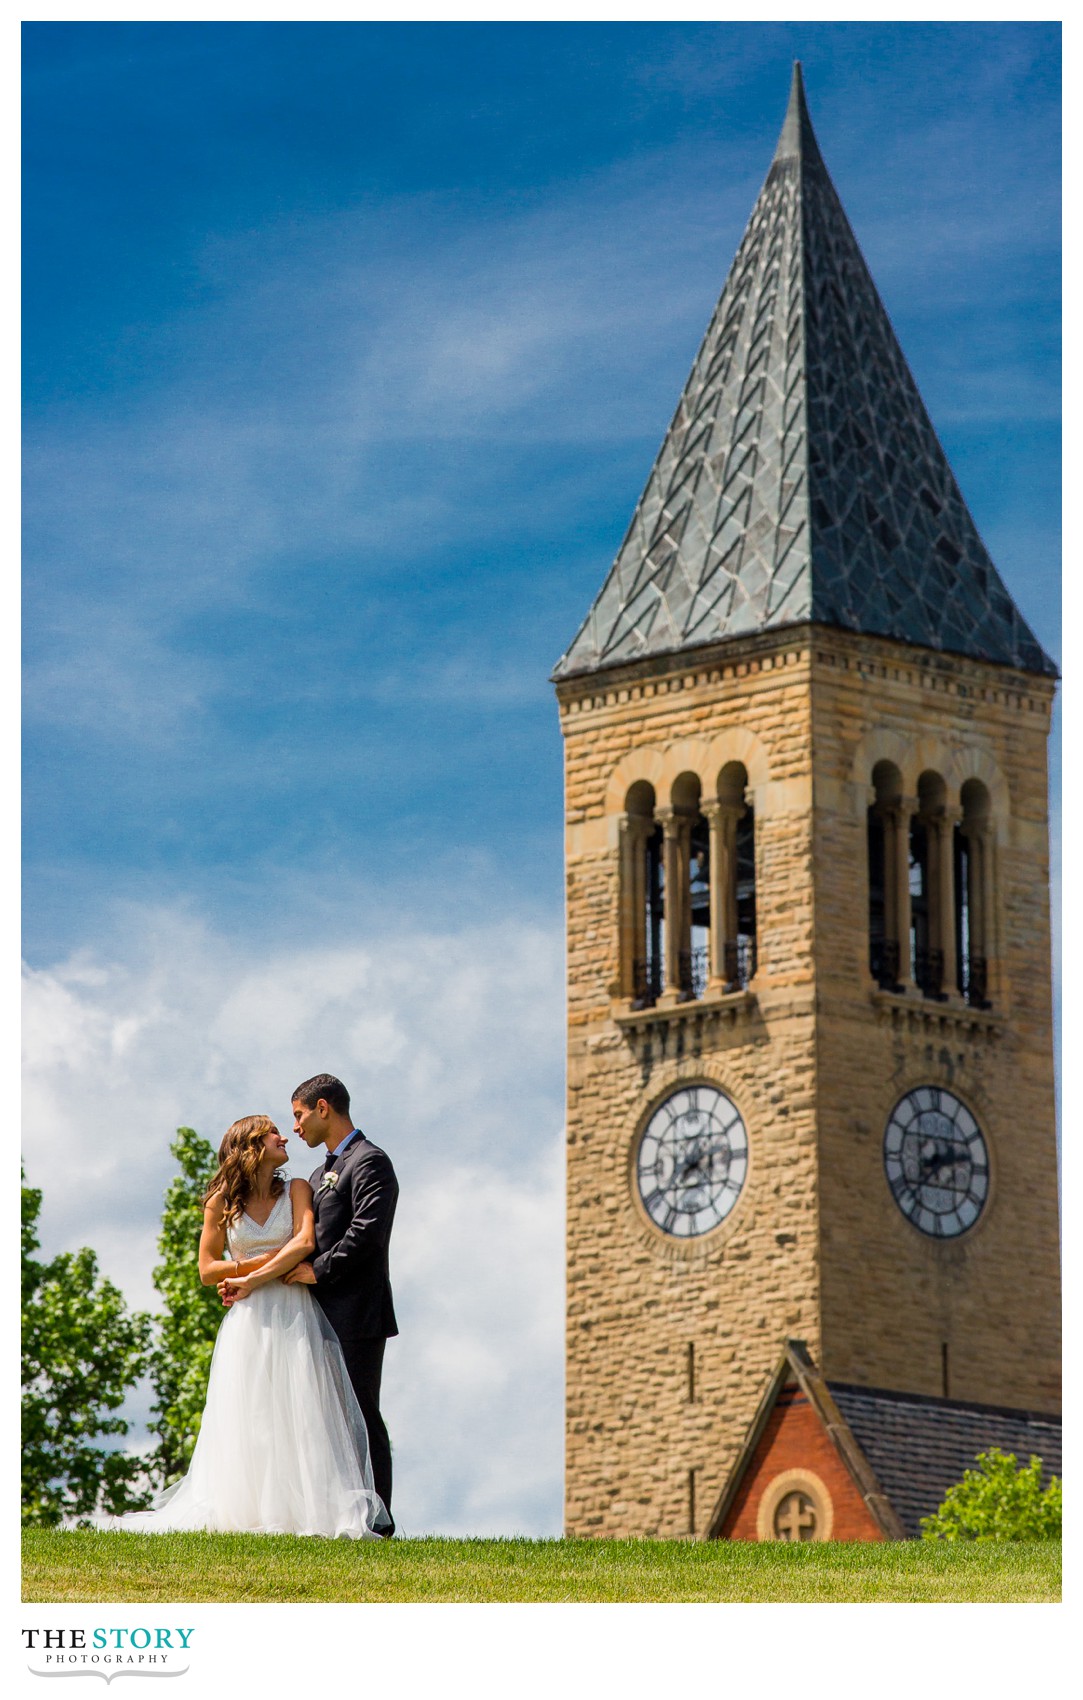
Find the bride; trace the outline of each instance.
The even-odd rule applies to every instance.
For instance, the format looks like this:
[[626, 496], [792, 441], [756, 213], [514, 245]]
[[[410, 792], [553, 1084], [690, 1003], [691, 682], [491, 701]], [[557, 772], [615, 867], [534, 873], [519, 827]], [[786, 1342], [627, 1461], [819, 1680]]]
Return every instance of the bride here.
[[198, 1268], [203, 1285], [218, 1285], [229, 1308], [215, 1342], [201, 1427], [187, 1475], [158, 1498], [152, 1510], [110, 1521], [110, 1526], [141, 1530], [198, 1529], [352, 1537], [374, 1536], [391, 1527], [389, 1516], [374, 1488], [365, 1422], [350, 1383], [340, 1345], [307, 1285], [283, 1283], [282, 1277], [310, 1255], [315, 1245], [311, 1188], [304, 1179], [285, 1182], [278, 1171], [286, 1161], [286, 1140], [268, 1117], [251, 1115], [232, 1124], [221, 1143], [218, 1170], [207, 1191]]

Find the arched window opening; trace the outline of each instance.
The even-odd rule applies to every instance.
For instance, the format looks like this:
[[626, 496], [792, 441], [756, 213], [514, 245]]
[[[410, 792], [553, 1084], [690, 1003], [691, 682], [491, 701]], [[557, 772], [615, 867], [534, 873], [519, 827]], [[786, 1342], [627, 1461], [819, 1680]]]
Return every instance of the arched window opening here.
[[709, 926], [709, 889], [705, 901], [702, 889], [693, 893], [693, 878], [709, 871], [694, 854], [703, 844], [706, 834], [700, 810], [701, 785], [697, 775], [683, 772], [672, 784], [671, 808], [663, 819], [672, 933], [667, 945], [665, 987], [675, 990], [681, 1001], [702, 997], [707, 981], [706, 939], [699, 945], [700, 931], [696, 924], [696, 909]]
[[939, 992], [943, 961], [937, 962], [930, 941], [930, 891], [929, 838], [926, 823], [917, 815], [911, 818], [909, 840], [909, 874], [911, 971], [915, 982], [927, 996]]
[[645, 842], [646, 884], [645, 919], [645, 939], [643, 956], [636, 964], [635, 1007], [649, 1007], [655, 1003], [663, 988], [664, 978], [665, 883], [662, 826], [654, 826]]
[[661, 992], [665, 910], [664, 877], [661, 847], [662, 831], [655, 818], [655, 789], [646, 781], [638, 781], [628, 791], [621, 823], [620, 917], [620, 984], [622, 995], [631, 998], [635, 1007], [650, 1007]]
[[748, 798], [748, 774], [742, 763], [728, 763], [719, 774], [716, 800], [704, 805], [711, 832], [712, 909], [710, 968], [712, 983], [728, 992], [748, 987], [757, 967], [755, 843], [754, 810]]
[[[904, 822], [901, 774], [894, 764], [886, 760], [877, 763], [872, 772], [874, 799], [867, 810], [867, 853], [869, 900], [869, 964], [872, 977], [882, 989], [898, 992], [903, 989], [900, 980], [900, 942], [907, 924], [905, 919], [909, 876], [909, 843], [903, 844], [902, 835], [909, 825]], [[905, 877], [907, 885], [900, 890], [900, 881]]]
[[690, 930], [689, 989], [694, 997], [701, 997], [705, 991], [709, 975], [710, 906], [710, 833], [707, 819], [700, 813], [692, 823], [689, 840], [690, 868], [689, 890], [691, 926]]
[[945, 785], [940, 775], [926, 771], [918, 782], [918, 812], [911, 816], [909, 838], [910, 967], [914, 982], [926, 997], [942, 1002], [946, 995], [944, 987], [954, 983], [954, 915], [952, 897], [952, 866], [950, 830], [945, 809]]
[[755, 821], [744, 765], [731, 762], [719, 774], [716, 796], [703, 799], [698, 775], [681, 773], [672, 785], [668, 803], [658, 801], [652, 784], [642, 779], [629, 788], [620, 822], [620, 993], [637, 1009], [653, 1007], [659, 999], [683, 1001], [747, 987], [757, 970], [757, 931]]
[[955, 935], [957, 971], [956, 982], [959, 993], [972, 1007], [989, 1008], [988, 990], [987, 895], [986, 884], [990, 851], [990, 801], [988, 792], [979, 780], [968, 780], [961, 790], [962, 819], [955, 826], [953, 836]]

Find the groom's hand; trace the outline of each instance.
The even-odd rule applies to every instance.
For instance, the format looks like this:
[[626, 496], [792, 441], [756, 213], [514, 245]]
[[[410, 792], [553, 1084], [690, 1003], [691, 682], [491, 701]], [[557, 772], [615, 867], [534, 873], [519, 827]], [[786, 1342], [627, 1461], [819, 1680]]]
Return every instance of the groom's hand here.
[[292, 1284], [297, 1283], [315, 1285], [316, 1279], [312, 1264], [306, 1260], [297, 1265], [283, 1277], [284, 1284]]
[[234, 1292], [230, 1281], [225, 1280], [217, 1284], [217, 1290], [223, 1306], [228, 1309], [235, 1303], [239, 1295]]

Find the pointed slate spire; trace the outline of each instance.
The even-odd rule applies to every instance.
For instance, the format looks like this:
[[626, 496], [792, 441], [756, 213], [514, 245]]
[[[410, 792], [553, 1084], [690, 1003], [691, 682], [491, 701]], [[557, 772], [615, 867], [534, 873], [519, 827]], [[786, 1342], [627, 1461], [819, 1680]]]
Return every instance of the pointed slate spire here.
[[782, 159], [814, 159], [822, 163], [808, 111], [800, 62], [795, 60], [793, 71], [788, 107], [774, 158], [776, 162]]
[[1057, 672], [1008, 596], [969, 514], [824, 164], [814, 135], [797, 63], [778, 147], [680, 402], [613, 567], [578, 633], [554, 672], [554, 679], [807, 621], [975, 657], [1039, 673]]

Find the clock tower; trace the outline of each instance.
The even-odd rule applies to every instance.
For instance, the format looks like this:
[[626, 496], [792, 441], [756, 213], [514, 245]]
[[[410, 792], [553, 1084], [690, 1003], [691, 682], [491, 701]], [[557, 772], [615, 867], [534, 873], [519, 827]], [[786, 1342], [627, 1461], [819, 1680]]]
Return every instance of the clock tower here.
[[1046, 750], [1056, 671], [1007, 594], [963, 501], [820, 155], [797, 68], [778, 148], [694, 366], [615, 563], [554, 675], [565, 743], [568, 997], [566, 1527], [570, 1535], [678, 1537], [718, 1531], [725, 1487], [786, 1342], [801, 1341], [826, 1385], [1046, 1413], [1059, 1411], [1058, 1217], [1053, 1095]]

